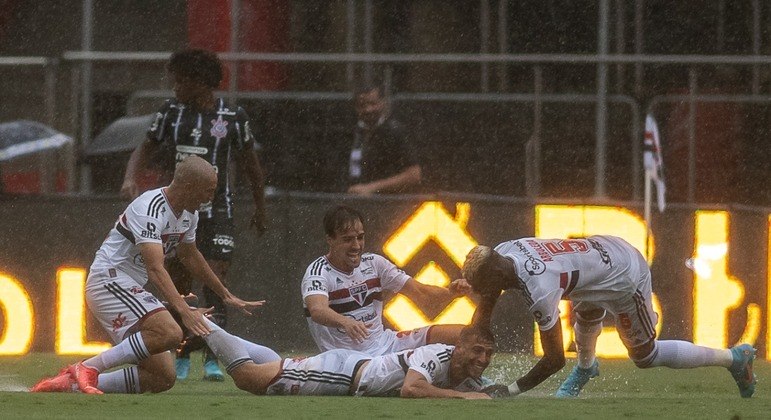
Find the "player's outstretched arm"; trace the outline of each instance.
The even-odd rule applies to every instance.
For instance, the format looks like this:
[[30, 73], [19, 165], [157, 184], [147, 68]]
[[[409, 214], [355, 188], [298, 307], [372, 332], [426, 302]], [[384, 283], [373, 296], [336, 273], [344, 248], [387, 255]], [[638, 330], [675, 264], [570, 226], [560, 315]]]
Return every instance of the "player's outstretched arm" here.
[[537, 386], [549, 377], [563, 368], [565, 364], [565, 359], [562, 336], [561, 326], [558, 320], [555, 325], [550, 329], [545, 331], [540, 331], [540, 334], [544, 355], [529, 372], [510, 385], [509, 388], [510, 394], [513, 396], [531, 389]]
[[190, 308], [177, 291], [169, 275], [164, 266], [164, 257], [162, 245], [158, 243], [140, 243], [139, 247], [141, 255], [144, 261], [148, 276], [148, 281], [156, 286], [166, 299], [171, 307], [178, 313], [183, 324], [191, 333], [203, 336], [209, 334], [210, 330], [205, 321], [203, 315], [199, 312]]
[[191, 274], [195, 276], [219, 296], [222, 298], [225, 303], [240, 310], [246, 314], [251, 315], [253, 310], [263, 305], [265, 301], [245, 301], [237, 297], [230, 292], [211, 269], [203, 256], [193, 243], [182, 242], [177, 247], [177, 255], [184, 266], [188, 269]]
[[435, 386], [427, 381], [424, 375], [414, 370], [409, 369], [406, 374], [404, 382], [400, 392], [401, 398], [447, 398], [470, 399], [491, 399], [491, 397], [483, 393], [477, 392], [462, 392], [450, 389], [443, 389]]
[[423, 284], [410, 277], [399, 292], [407, 297], [420, 307], [429, 317], [435, 317], [444, 310], [449, 303], [460, 295], [453, 291], [447, 288]]

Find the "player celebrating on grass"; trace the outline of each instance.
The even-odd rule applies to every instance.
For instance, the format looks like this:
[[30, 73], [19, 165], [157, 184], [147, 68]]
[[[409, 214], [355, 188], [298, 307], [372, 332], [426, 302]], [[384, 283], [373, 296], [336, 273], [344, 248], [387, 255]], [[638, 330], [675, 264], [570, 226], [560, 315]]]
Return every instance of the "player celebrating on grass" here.
[[[182, 339], [182, 331], [161, 302], [142, 287], [149, 281], [160, 291], [178, 314], [182, 324], [194, 335], [207, 335], [211, 330], [211, 321], [205, 320], [201, 312], [189, 307], [177, 292], [164, 266], [164, 257], [175, 251], [187, 269], [211, 288], [228, 304], [248, 314], [264, 302], [246, 302], [231, 294], [209, 267], [195, 244], [199, 205], [212, 200], [217, 184], [217, 175], [212, 165], [201, 158], [192, 156], [185, 159], [177, 166], [171, 184], [167, 187], [146, 192], [133, 201], [122, 214], [98, 251], [89, 272], [85, 290], [87, 303], [91, 311], [115, 342], [116, 346], [86, 360], [64, 369], [58, 376], [41, 381], [32, 388], [31, 392], [68, 392], [75, 384], [81, 392], [90, 394], [160, 392], [170, 389], [175, 384], [175, 370], [170, 350], [176, 349]], [[105, 374], [110, 369], [126, 364], [132, 366]]]
[[243, 344], [244, 340], [230, 334], [210, 323], [213, 332], [205, 337], [207, 343], [221, 361], [227, 366], [226, 370], [233, 378], [238, 388], [259, 395], [325, 395], [386, 396], [399, 395], [406, 398], [446, 398], [487, 399], [492, 398], [482, 391], [481, 375], [489, 364], [494, 350], [494, 338], [490, 330], [470, 327], [462, 328], [457, 346], [433, 344], [376, 357], [355, 350], [343, 349], [331, 350], [312, 357], [295, 359], [285, 359], [257, 365]]
[[382, 319], [384, 293], [401, 293], [413, 301], [430, 316], [438, 315], [453, 299], [471, 291], [467, 283], [456, 281], [451, 284], [449, 289], [425, 284], [418, 282], [380, 255], [364, 252], [364, 228], [362, 215], [352, 208], [340, 205], [330, 209], [324, 217], [324, 228], [329, 249], [327, 254], [315, 260], [307, 269], [302, 281], [302, 291], [305, 313], [312, 336], [321, 351], [342, 348], [356, 350], [375, 356], [414, 348], [432, 343], [455, 344], [463, 325], [439, 325], [429, 326], [410, 331], [400, 332], [384, 329]]
[[607, 311], [616, 318], [617, 331], [633, 362], [642, 369], [663, 366], [678, 369], [708, 366], [722, 366], [728, 369], [738, 386], [741, 397], [748, 398], [754, 394], [756, 380], [753, 372], [754, 348], [747, 343], [728, 349], [714, 349], [679, 340], [656, 340], [655, 326], [658, 318], [651, 305], [651, 275], [644, 257], [632, 246], [620, 238], [609, 236], [592, 236], [584, 239], [549, 239], [524, 238], [499, 244], [495, 249], [485, 246], [477, 246], [470, 251], [463, 266], [464, 277], [483, 298], [475, 316], [483, 324], [489, 323], [489, 316], [501, 290], [515, 288], [522, 293], [539, 327], [544, 356], [530, 371], [508, 387], [509, 394], [513, 396], [533, 388], [566, 365], [558, 305], [560, 300], [571, 300], [575, 316], [575, 341], [579, 362], [556, 392], [557, 397], [576, 397], [591, 378], [599, 375], [598, 361], [595, 356], [595, 346]]

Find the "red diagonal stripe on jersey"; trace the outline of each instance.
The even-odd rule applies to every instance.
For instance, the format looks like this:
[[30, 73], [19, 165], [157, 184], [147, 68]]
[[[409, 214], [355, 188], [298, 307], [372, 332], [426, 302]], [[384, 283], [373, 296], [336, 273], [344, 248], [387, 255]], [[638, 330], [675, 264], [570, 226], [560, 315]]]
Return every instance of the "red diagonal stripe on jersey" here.
[[560, 273], [560, 287], [564, 290], [562, 294], [562, 299], [567, 299], [569, 295], [577, 284], [579, 277], [579, 270], [575, 270], [570, 273], [570, 279], [568, 284], [568, 275], [566, 272]]
[[[350, 293], [349, 288], [342, 289], [338, 289], [333, 291], [329, 293], [329, 300], [333, 300], [342, 299], [349, 297]], [[373, 278], [365, 281], [365, 282], [369, 290], [376, 288], [381, 288], [381, 282], [379, 278]]]

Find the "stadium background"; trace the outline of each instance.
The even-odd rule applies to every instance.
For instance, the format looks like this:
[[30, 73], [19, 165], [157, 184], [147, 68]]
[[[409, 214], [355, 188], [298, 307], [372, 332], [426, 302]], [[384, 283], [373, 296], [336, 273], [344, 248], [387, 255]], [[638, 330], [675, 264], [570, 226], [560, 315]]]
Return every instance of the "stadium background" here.
[[[740, 305], [727, 314], [731, 341], [741, 336], [749, 304], [758, 304], [768, 320], [769, 174], [770, 9], [764, 2], [569, 1], [460, 1], [456, 2], [235, 0], [227, 1], [58, 1], [26, 2], [10, 0], [0, 10], [0, 87], [3, 93], [0, 121], [27, 119], [45, 122], [77, 139], [76, 168], [68, 179], [70, 195], [6, 196], [0, 203], [0, 270], [20, 280], [33, 299], [38, 322], [32, 350], [53, 349], [56, 268], [65, 265], [87, 267], [98, 244], [125, 203], [115, 197], [128, 154], [118, 153], [84, 159], [91, 140], [117, 117], [151, 113], [170, 92], [162, 69], [169, 52], [190, 45], [226, 52], [241, 61], [251, 53], [299, 53], [270, 59], [246, 60], [231, 66], [221, 93], [236, 99], [252, 116], [263, 147], [262, 160], [268, 173], [270, 230], [261, 240], [242, 233], [232, 282], [236, 290], [272, 302], [257, 320], [236, 320], [234, 330], [282, 349], [313, 347], [302, 318], [298, 283], [306, 264], [325, 250], [319, 220], [325, 206], [346, 198], [369, 214], [368, 248], [379, 252], [387, 237], [425, 200], [439, 200], [452, 210], [457, 202], [472, 203], [469, 230], [479, 242], [492, 243], [534, 233], [533, 208], [539, 203], [622, 206], [642, 215], [641, 124], [647, 110], [653, 112], [661, 124], [671, 208], [652, 220], [659, 256], [652, 268], [665, 315], [664, 336], [691, 339], [691, 332], [693, 275], [682, 262], [693, 255], [695, 210], [730, 211], [728, 271], [743, 282], [746, 293]], [[394, 110], [414, 128], [426, 179], [421, 196], [355, 199], [337, 194], [352, 118], [349, 89], [356, 80], [385, 77], [395, 98]], [[533, 339], [523, 310], [497, 316], [498, 329], [517, 328], [502, 344], [505, 349], [530, 349]], [[453, 277], [459, 272], [441, 248], [431, 243], [405, 268], [411, 272], [434, 260]], [[761, 353], [768, 333], [765, 320], [759, 332]], [[249, 205], [243, 202], [237, 216], [246, 217]], [[516, 54], [503, 61], [492, 59], [499, 53]], [[239, 11], [236, 25], [229, 18], [235, 5]], [[89, 338], [101, 337], [91, 323]], [[239, 28], [236, 44], [230, 39], [233, 28]], [[42, 58], [27, 65], [19, 57]]]

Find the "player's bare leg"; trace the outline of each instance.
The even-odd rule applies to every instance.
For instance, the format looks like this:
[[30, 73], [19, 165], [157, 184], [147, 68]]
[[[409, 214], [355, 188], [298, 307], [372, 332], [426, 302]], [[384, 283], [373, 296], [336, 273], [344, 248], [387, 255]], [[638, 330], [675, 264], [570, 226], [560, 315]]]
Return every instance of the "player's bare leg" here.
[[[138, 392], [134, 386], [121, 387], [120, 375], [130, 375], [142, 385], [141, 376], [134, 366], [122, 370], [99, 374], [112, 368], [126, 364], [140, 364], [156, 355], [176, 348], [182, 337], [181, 329], [166, 310], [160, 310], [149, 314], [140, 320], [141, 330], [130, 335], [117, 345], [72, 367], [72, 375], [77, 382], [80, 390], [87, 393], [118, 392]], [[142, 388], [147, 390], [164, 389], [170, 388], [174, 382], [172, 378], [171, 382], [163, 380], [156, 384]], [[165, 379], [166, 370], [162, 369], [156, 373], [161, 378]], [[173, 360], [168, 356], [169, 367], [173, 374]], [[154, 361], [149, 368], [157, 368]], [[130, 378], [126, 378], [125, 383], [131, 383]]]
[[139, 374], [140, 392], [149, 392], [154, 393], [163, 392], [172, 388], [175, 382], [176, 376], [174, 365], [174, 357], [172, 353], [168, 351], [164, 351], [140, 362], [138, 366], [139, 370]]
[[596, 356], [596, 342], [602, 330], [602, 321], [606, 313], [604, 309], [593, 309], [581, 312], [575, 311], [576, 323], [574, 324], [575, 340], [578, 357], [577, 365], [573, 369], [564, 382], [560, 386], [555, 395], [560, 398], [577, 397], [582, 389], [590, 379], [599, 375], [599, 366]]
[[453, 345], [457, 344], [459, 340], [461, 330], [466, 326], [459, 324], [446, 324], [444, 325], [435, 325], [431, 327], [426, 338], [426, 344], [430, 344], [439, 343]]
[[279, 360], [265, 364], [245, 363], [228, 372], [229, 375], [233, 378], [234, 382], [239, 389], [258, 395], [264, 395], [271, 381], [280, 373], [281, 369], [282, 361]]

